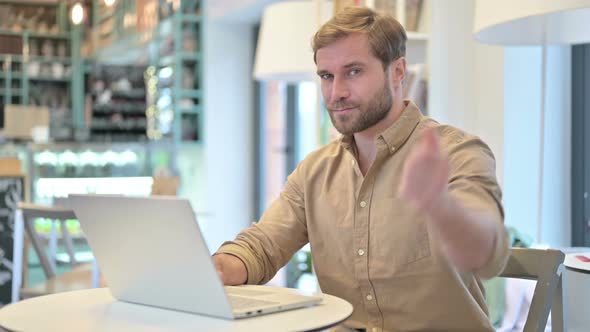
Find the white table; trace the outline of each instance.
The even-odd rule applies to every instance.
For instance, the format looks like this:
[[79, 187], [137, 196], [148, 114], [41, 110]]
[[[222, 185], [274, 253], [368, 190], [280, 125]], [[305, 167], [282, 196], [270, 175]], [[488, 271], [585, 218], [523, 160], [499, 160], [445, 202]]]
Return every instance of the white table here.
[[[147, 332], [166, 331], [206, 331], [210, 332], [221, 331], [304, 331], [325, 329], [343, 322], [352, 314], [353, 306], [346, 301], [331, 295], [321, 294], [323, 302], [316, 306], [232, 321], [133, 304], [117, 301], [112, 297], [108, 288], [99, 288], [38, 297], [4, 306], [0, 311], [0, 326], [10, 330], [26, 332], [31, 331], [87, 331], [122, 332], [143, 331]], [[285, 287], [284, 291], [293, 291]]]
[[564, 261], [565, 271], [565, 295], [564, 299], [566, 302], [566, 318], [568, 325], [568, 331], [573, 332], [577, 332], [588, 331], [590, 324], [590, 315], [588, 315], [588, 308], [590, 304], [590, 262], [585, 262], [575, 256], [580, 256], [590, 258], [590, 252], [575, 253], [567, 254]]

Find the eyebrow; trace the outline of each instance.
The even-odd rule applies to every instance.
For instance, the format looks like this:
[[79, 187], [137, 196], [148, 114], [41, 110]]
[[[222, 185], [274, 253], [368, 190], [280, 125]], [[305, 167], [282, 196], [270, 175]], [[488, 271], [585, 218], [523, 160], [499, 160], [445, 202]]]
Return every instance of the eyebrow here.
[[[354, 61], [343, 66], [344, 69], [348, 69], [354, 67], [362, 67], [366, 65], [362, 62]], [[330, 71], [325, 70], [318, 70], [317, 73], [318, 77], [319, 76], [330, 73], [328, 72]]]
[[353, 67], [361, 66], [361, 67], [365, 65], [365, 64], [361, 62], [356, 61], [354, 62], [349, 63], [345, 65], [344, 64], [344, 68], [348, 68], [346, 69]]

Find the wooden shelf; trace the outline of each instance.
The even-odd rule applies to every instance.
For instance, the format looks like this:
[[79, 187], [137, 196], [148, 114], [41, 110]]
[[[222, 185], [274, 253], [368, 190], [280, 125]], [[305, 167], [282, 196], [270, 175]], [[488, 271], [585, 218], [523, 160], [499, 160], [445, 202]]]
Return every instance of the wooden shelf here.
[[123, 127], [117, 126], [99, 126], [91, 125], [90, 128], [92, 132], [99, 132], [107, 134], [112, 133], [122, 133], [138, 135], [144, 135], [148, 129], [144, 126]]
[[[10, 90], [10, 94], [14, 96], [22, 96], [23, 94], [23, 93], [22, 89], [18, 88], [12, 88], [8, 90]], [[0, 95], [6, 95], [6, 92], [5, 94], [6, 89], [4, 88], [0, 88]]]
[[185, 61], [198, 61], [202, 60], [202, 57], [200, 52], [181, 52], [180, 57]]
[[185, 14], [181, 15], [181, 20], [182, 22], [195, 23], [199, 23], [202, 21], [202, 17], [200, 15], [190, 14]]
[[163, 67], [175, 65], [175, 59], [174, 55], [168, 55], [163, 57], [162, 57], [159, 62], [159, 65]]
[[71, 81], [71, 77], [68, 76], [60, 78], [57, 78], [49, 76], [30, 76], [27, 78], [31, 81], [53, 82], [69, 83]]
[[145, 98], [146, 96], [146, 91], [143, 89], [132, 89], [134, 90], [124, 91], [112, 91], [112, 97], [115, 98], [121, 98], [138, 99]]
[[4, 29], [0, 29], [0, 35], [19, 36], [23, 36], [27, 34], [31, 37], [35, 38], [58, 39], [67, 39], [70, 37], [69, 34], [65, 33], [44, 33], [24, 30], [20, 32], [17, 32], [9, 30]]
[[131, 116], [135, 115], [140, 116], [142, 115], [145, 116], [146, 108], [145, 104], [143, 105], [123, 105], [119, 106], [115, 105], [93, 105], [93, 115], [99, 115], [104, 116], [111, 115], [115, 113], [119, 113], [123, 115], [127, 115]]
[[2, 0], [1, 2], [9, 4], [28, 5], [40, 5], [44, 6], [51, 5], [57, 5], [59, 4], [61, 0]]
[[29, 32], [29, 37], [39, 38], [56, 39], [69, 39], [70, 35], [67, 33], [47, 33], [33, 32]]
[[8, 54], [0, 54], [0, 61], [6, 61], [9, 57], [11, 61], [16, 62], [34, 61], [43, 62], [53, 62], [70, 63], [72, 58], [66, 57], [58, 57], [52, 56], [48, 57], [44, 56], [28, 56]]
[[0, 35], [17, 36], [21, 36], [24, 34], [21, 32], [17, 32], [9, 30], [1, 29], [0, 30]]
[[[10, 76], [13, 79], [20, 79], [22, 78], [22, 74], [20, 73], [12, 72]], [[3, 79], [8, 78], [9, 75], [8, 75], [4, 73], [0, 72], [0, 79]]]
[[202, 107], [200, 106], [194, 106], [190, 108], [184, 108], [180, 109], [180, 113], [183, 114], [200, 114], [202, 111]]
[[179, 94], [179, 97], [182, 98], [201, 98], [202, 96], [202, 94], [200, 90], [181, 90]]
[[99, 19], [99, 23], [103, 23], [105, 21], [114, 17], [112, 13], [105, 13], [100, 15], [98, 21]]
[[[197, 62], [202, 60], [202, 56], [200, 52], [182, 52], [178, 54], [178, 57], [183, 61]], [[159, 61], [158, 64], [163, 67], [176, 65], [175, 64], [176, 56], [173, 54], [169, 55], [167, 55], [162, 57]]]

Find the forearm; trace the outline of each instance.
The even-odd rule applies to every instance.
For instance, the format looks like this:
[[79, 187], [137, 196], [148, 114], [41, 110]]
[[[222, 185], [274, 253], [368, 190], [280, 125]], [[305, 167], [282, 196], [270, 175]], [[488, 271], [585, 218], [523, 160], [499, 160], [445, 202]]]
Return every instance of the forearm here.
[[429, 229], [435, 233], [441, 241], [443, 249], [449, 259], [460, 271], [467, 272], [473, 272], [482, 269], [493, 257], [498, 240], [498, 237], [496, 229], [498, 221], [494, 220], [493, 216], [480, 211], [468, 208], [450, 194], [445, 193], [440, 200], [429, 212]]
[[260, 248], [254, 247], [237, 239], [225, 243], [219, 248], [215, 254], [215, 256], [222, 255], [230, 255], [240, 260], [244, 265], [246, 276], [244, 283], [251, 284], [257, 284], [266, 279], [265, 269], [263, 261], [260, 258]]
[[296, 228], [287, 227], [288, 223], [265, 220], [242, 231], [235, 240], [223, 244], [216, 253], [223, 253], [232, 255], [240, 259], [244, 264], [247, 270], [247, 284], [263, 284], [270, 280], [280, 268], [286, 264], [294, 253], [306, 243], [306, 232], [298, 232]]
[[233, 255], [241, 261], [247, 270], [247, 284], [263, 284], [270, 280], [282, 266], [286, 264], [294, 253], [308, 242], [303, 195], [299, 182], [301, 165], [296, 170], [290, 175], [284, 189], [279, 196], [264, 213], [259, 222], [241, 231], [234, 241], [224, 243], [217, 252]]

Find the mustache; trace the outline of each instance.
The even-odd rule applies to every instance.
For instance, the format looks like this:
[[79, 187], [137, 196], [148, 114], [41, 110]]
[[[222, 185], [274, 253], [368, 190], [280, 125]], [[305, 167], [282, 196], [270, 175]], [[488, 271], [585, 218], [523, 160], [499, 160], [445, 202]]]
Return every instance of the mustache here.
[[341, 109], [354, 108], [359, 107], [356, 105], [351, 103], [345, 102], [335, 102], [331, 104], [326, 107], [330, 110], [334, 110], [336, 109], [340, 110]]

